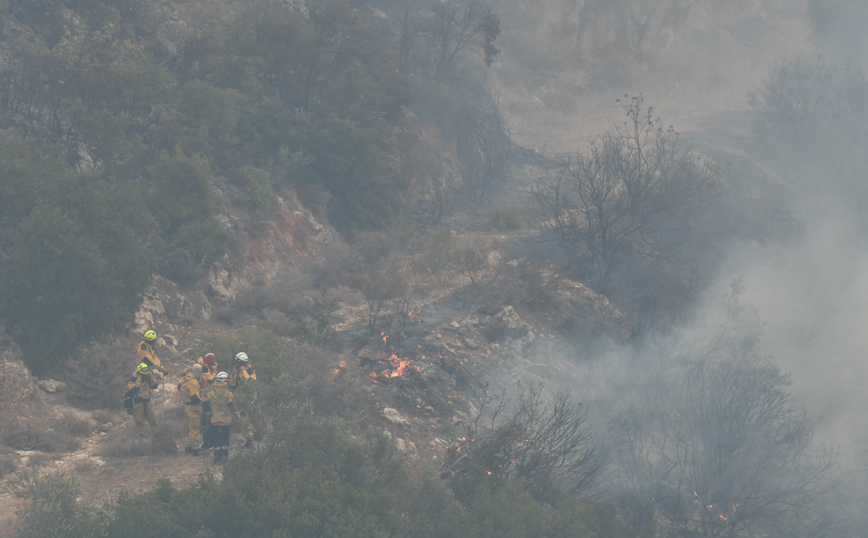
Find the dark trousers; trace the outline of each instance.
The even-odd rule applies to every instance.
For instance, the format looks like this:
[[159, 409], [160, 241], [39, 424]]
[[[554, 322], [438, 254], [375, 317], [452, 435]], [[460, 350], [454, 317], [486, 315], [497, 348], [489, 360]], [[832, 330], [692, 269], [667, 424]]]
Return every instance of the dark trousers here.
[[210, 424], [208, 428], [206, 445], [215, 449], [215, 455], [220, 454], [222, 458], [228, 456], [228, 451], [230, 435], [230, 425], [222, 426]]

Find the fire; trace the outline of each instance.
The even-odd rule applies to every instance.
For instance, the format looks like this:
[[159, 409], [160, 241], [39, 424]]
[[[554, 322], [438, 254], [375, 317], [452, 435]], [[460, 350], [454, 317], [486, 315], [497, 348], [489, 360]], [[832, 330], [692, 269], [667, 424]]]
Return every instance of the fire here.
[[338, 366], [334, 368], [331, 369], [331, 371], [334, 375], [338, 375], [347, 368], [347, 364], [345, 360], [341, 360]]
[[387, 341], [389, 337], [389, 335], [387, 335], [384, 331], [382, 332], [381, 333], [382, 341], [384, 342], [384, 346], [387, 347], [388, 345]]
[[[428, 357], [422, 352], [424, 348], [421, 344], [417, 344], [418, 352], [410, 352], [405, 356], [401, 357], [396, 353], [393, 352], [388, 358], [376, 360], [380, 365], [377, 369], [369, 374], [374, 381], [379, 383], [383, 379], [392, 379], [400, 377], [410, 371], [424, 376], [428, 375], [433, 367], [441, 366], [442, 362], [446, 357], [442, 353], [438, 352], [436, 357]], [[382, 333], [383, 344], [387, 344], [388, 335]]]
[[388, 378], [395, 378], [401, 376], [411, 363], [410, 359], [405, 357], [400, 359], [396, 354], [392, 354], [385, 362], [388, 364], [387, 368], [378, 374], [375, 372], [371, 372], [371, 377], [375, 379], [379, 377]]

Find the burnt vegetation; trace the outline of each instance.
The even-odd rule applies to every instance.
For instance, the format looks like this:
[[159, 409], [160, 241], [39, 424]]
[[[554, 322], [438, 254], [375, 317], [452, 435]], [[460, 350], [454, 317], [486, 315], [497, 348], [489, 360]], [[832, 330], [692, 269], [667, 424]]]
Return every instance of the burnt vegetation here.
[[699, 273], [702, 260], [688, 247], [699, 216], [715, 202], [721, 191], [721, 174], [716, 163], [681, 147], [677, 131], [654, 117], [652, 107], [645, 107], [643, 98], [625, 96], [622, 103], [626, 120], [611, 131], [599, 136], [567, 162], [554, 178], [543, 178], [536, 187], [535, 195], [545, 226], [563, 248], [562, 255], [569, 259], [578, 278], [609, 298], [631, 315], [631, 326], [635, 337], [676, 321], [695, 292], [701, 290]]
[[[696, 151], [640, 97], [623, 96], [617, 122], [567, 158], [553, 159], [517, 146], [487, 70], [500, 59], [498, 7], [476, 0], [439, 2], [314, 0], [303, 3], [250, 0], [225, 7], [184, 1], [175, 6], [186, 25], [168, 25], [165, 8], [149, 1], [8, 0], [0, 6], [0, 320], [34, 374], [64, 378], [67, 402], [92, 413], [30, 423], [14, 413], [35, 399], [29, 375], [0, 355], [0, 477], [15, 475], [15, 494], [27, 502], [17, 519], [16, 536], [370, 536], [823, 537], [852, 536], [865, 497], [841, 500], [837, 449], [816, 441], [810, 415], [791, 397], [788, 375], [760, 351], [762, 321], [738, 300], [742, 290], [737, 280], [716, 326], [684, 328], [715, 270], [718, 251], [738, 240], [772, 245], [792, 240], [804, 229], [790, 205], [794, 189], [827, 189], [868, 222], [864, 176], [868, 85], [860, 70], [819, 59], [782, 60], [751, 99], [757, 110], [756, 136], [773, 155], [767, 164], [794, 182], [783, 187], [729, 175], [729, 167]], [[245, 403], [258, 431], [257, 444], [186, 489], [162, 480], [153, 490], [127, 494], [99, 509], [82, 500], [80, 485], [68, 474], [24, 474], [18, 451], [30, 451], [25, 466], [39, 468], [75, 449], [119, 411], [134, 341], [123, 335], [155, 274], [214, 301], [217, 332], [170, 357], [187, 361], [214, 351], [225, 368], [240, 348], [254, 357], [259, 380]], [[494, 365], [511, 349], [523, 354], [542, 335], [567, 339], [573, 366], [588, 360], [594, 345], [616, 343], [639, 360], [605, 380], [616, 397], [518, 383], [502, 389], [480, 383], [455, 352], [425, 340], [420, 324], [432, 295], [447, 288], [463, 323], [438, 326]], [[313, 259], [293, 259], [279, 272], [261, 277], [228, 301], [205, 284], [220, 270], [243, 274], [253, 241], [273, 235], [272, 217], [286, 199], [296, 199], [331, 235]], [[446, 461], [414, 461], [383, 428], [384, 394], [441, 428], [432, 442], [448, 446]], [[181, 408], [171, 408], [150, 440], [143, 442], [111, 429], [97, 454], [109, 459], [174, 457], [185, 434]], [[532, 190], [496, 206], [528, 162], [536, 182]], [[175, 315], [179, 334], [194, 322], [192, 313]], [[829, 22], [811, 1], [816, 28]], [[607, 321], [580, 319], [585, 307]], [[836, 17], [856, 5], [838, 0]], [[336, 330], [339, 310], [351, 320]], [[95, 462], [75, 466], [84, 475]], [[375, 347], [383, 356], [361, 357]]]

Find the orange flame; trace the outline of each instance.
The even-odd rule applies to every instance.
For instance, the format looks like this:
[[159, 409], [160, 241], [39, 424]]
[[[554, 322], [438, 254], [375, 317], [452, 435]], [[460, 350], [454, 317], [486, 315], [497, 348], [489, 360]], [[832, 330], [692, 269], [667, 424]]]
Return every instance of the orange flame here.
[[410, 364], [410, 359], [406, 358], [400, 358], [395, 354], [393, 354], [386, 360], [391, 368], [387, 368], [378, 374], [375, 371], [370, 374], [373, 378], [381, 377], [388, 378], [393, 378], [401, 376]]

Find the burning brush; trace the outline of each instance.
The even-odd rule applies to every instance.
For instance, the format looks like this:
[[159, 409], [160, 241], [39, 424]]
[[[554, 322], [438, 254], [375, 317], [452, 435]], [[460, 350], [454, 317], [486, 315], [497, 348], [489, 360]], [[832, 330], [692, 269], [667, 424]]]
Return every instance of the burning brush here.
[[376, 382], [386, 379], [395, 379], [411, 372], [415, 374], [421, 374], [423, 375], [433, 367], [439, 367], [442, 361], [445, 357], [439, 352], [434, 359], [420, 352], [414, 355], [412, 358], [408, 356], [400, 357], [394, 352], [387, 358], [375, 362], [379, 365], [370, 374], [371, 378]]

